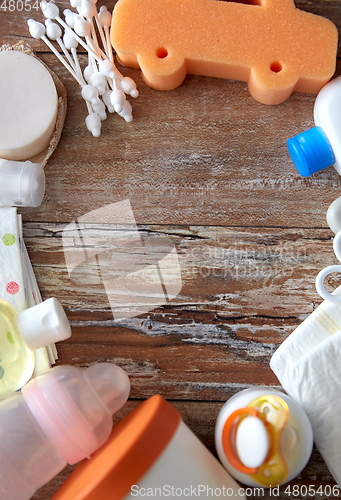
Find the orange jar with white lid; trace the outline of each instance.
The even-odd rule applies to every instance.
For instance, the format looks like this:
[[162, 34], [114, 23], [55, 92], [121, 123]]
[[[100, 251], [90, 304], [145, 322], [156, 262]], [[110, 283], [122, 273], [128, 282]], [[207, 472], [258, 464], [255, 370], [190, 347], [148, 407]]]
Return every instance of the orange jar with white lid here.
[[218, 496], [233, 496], [234, 498], [245, 499], [244, 491], [227, 472], [216, 459], [183, 422], [180, 413], [161, 397], [157, 395], [148, 399], [138, 406], [115, 426], [109, 440], [87, 460], [82, 461], [70, 475], [55, 495], [52, 500], [129, 500], [136, 497], [149, 496], [156, 498], [168, 497], [187, 498], [191, 496], [200, 496], [204, 498], [214, 498]]

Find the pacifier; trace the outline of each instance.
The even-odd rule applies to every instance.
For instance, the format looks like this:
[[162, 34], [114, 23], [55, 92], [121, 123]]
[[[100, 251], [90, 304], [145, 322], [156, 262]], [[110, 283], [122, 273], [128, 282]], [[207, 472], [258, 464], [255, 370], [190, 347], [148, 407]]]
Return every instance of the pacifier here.
[[61, 305], [57, 299], [53, 298], [48, 299], [22, 311], [18, 312], [6, 301], [0, 298], [0, 398], [5, 396], [22, 388], [32, 376], [35, 365], [35, 358], [34, 351], [70, 337], [71, 331], [67, 317]]
[[222, 444], [227, 459], [236, 470], [247, 475], [258, 484], [265, 487], [276, 486], [285, 482], [288, 475], [288, 467], [283, 457], [280, 444], [282, 432], [289, 418], [289, 409], [287, 404], [281, 397], [274, 395], [264, 395], [255, 399], [244, 408], [236, 409], [226, 420], [222, 434]]

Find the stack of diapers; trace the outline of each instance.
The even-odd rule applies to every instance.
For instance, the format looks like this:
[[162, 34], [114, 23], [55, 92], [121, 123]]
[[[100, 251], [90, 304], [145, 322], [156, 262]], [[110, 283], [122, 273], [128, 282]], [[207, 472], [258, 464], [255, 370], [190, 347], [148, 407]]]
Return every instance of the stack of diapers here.
[[[337, 483], [341, 486], [341, 343], [341, 304], [334, 304], [325, 300], [283, 343], [277, 350], [270, 361], [270, 365], [285, 390], [304, 410], [308, 416], [312, 425], [315, 443]], [[341, 296], [341, 286], [333, 294]]]

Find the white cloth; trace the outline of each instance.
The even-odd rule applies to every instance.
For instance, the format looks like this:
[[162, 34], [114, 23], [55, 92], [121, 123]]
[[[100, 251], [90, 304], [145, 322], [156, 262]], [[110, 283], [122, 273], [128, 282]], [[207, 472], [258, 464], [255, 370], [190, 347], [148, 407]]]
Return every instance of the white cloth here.
[[[22, 227], [21, 216], [17, 214], [17, 209], [13, 207], [0, 208], [0, 298], [7, 301], [18, 312], [41, 302], [41, 297], [23, 239], [22, 234]], [[56, 347], [53, 345], [46, 348], [39, 349], [35, 351], [35, 367], [34, 374], [35, 376], [48, 370], [57, 358]]]
[[[270, 362], [271, 367], [285, 390], [305, 411], [312, 425], [315, 444], [337, 482], [341, 487], [341, 342], [341, 304], [334, 304], [324, 301], [281, 345], [274, 354]], [[341, 287], [339, 287], [334, 294], [341, 295]]]
[[28, 304], [25, 289], [22, 262], [22, 258], [21, 237], [17, 213], [15, 208], [1, 208], [0, 213], [0, 297], [10, 303], [15, 310], [19, 312], [27, 308]]

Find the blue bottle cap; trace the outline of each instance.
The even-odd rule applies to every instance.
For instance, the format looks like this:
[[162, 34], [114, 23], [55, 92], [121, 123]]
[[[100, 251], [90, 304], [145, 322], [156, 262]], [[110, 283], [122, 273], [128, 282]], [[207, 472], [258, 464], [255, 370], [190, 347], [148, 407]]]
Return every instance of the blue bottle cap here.
[[304, 177], [308, 177], [314, 173], [332, 165], [335, 163], [335, 156], [331, 145], [326, 135], [321, 127], [316, 126], [292, 138], [288, 139], [287, 146], [291, 157], [299, 173]]

